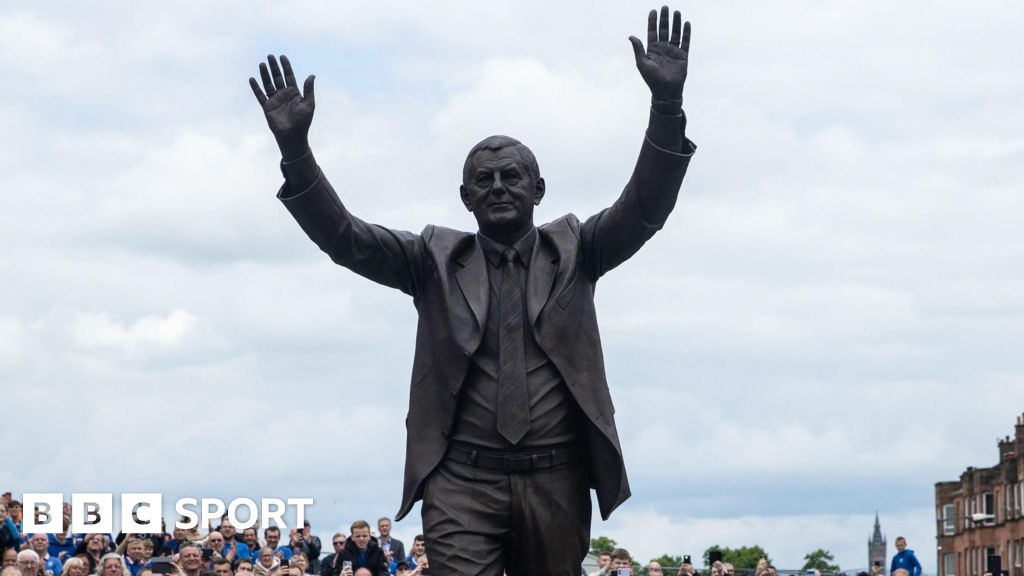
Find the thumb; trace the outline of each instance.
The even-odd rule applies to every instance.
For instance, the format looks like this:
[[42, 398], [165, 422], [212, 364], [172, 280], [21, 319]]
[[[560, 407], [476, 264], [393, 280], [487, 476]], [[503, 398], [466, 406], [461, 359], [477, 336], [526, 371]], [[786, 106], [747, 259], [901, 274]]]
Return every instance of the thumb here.
[[642, 61], [645, 56], [645, 53], [642, 42], [641, 40], [634, 36], [630, 36], [629, 40], [632, 46], [637, 66], [639, 67]]
[[314, 83], [315, 79], [315, 75], [311, 75], [304, 81], [303, 94], [303, 99], [308, 101], [309, 105], [315, 107]]

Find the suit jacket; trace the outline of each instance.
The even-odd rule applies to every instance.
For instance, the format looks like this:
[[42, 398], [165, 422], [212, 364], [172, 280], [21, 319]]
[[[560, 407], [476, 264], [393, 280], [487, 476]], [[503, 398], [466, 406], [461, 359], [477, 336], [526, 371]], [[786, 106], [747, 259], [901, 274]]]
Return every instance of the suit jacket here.
[[[406, 419], [407, 441], [403, 499], [395, 520], [401, 520], [422, 496], [424, 482], [446, 453], [462, 385], [473, 354], [481, 342], [488, 308], [489, 288], [485, 257], [475, 234], [431, 225], [418, 234], [367, 223], [350, 214], [309, 154], [283, 170], [287, 179], [278, 196], [313, 242], [337, 263], [373, 281], [401, 290], [412, 297], [419, 316], [410, 392], [410, 410]], [[633, 175], [615, 204], [581, 223], [572, 213], [539, 227], [527, 277], [526, 308], [536, 341], [556, 366], [585, 417], [592, 483], [604, 519], [630, 495], [607, 382], [594, 304], [594, 288], [599, 277], [633, 255], [663, 225], [673, 205], [695, 146], [681, 134], [687, 154], [666, 151], [645, 138]], [[288, 176], [306, 170], [317, 174], [310, 188], [298, 192], [289, 188]]]

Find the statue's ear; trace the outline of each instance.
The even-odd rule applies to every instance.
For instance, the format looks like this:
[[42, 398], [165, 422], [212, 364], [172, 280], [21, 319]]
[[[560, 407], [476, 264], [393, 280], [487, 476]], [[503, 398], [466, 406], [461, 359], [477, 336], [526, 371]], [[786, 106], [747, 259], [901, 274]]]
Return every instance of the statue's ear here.
[[544, 196], [546, 189], [546, 184], [543, 178], [539, 178], [535, 186], [534, 199], [534, 204], [538, 206]]
[[468, 211], [472, 212], [472, 209], [469, 191], [465, 185], [460, 185], [460, 196], [464, 205]]

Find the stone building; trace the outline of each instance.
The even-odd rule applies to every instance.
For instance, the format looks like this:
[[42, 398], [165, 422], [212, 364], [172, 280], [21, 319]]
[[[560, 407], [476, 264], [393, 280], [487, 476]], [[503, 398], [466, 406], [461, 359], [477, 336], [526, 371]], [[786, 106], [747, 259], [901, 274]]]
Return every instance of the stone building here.
[[998, 464], [983, 468], [968, 467], [957, 481], [938, 482], [935, 486], [938, 576], [983, 576], [991, 556], [999, 556], [1000, 568], [1013, 576], [1022, 576], [1022, 564], [1024, 560], [1024, 515], [1021, 508], [1024, 503], [1024, 416], [1017, 416], [1013, 437], [1008, 436], [998, 441]]
[[883, 575], [888, 570], [887, 557], [887, 541], [881, 531], [878, 514], [876, 511], [876, 516], [873, 533], [868, 542], [868, 567], [873, 566], [876, 561], [882, 568]]

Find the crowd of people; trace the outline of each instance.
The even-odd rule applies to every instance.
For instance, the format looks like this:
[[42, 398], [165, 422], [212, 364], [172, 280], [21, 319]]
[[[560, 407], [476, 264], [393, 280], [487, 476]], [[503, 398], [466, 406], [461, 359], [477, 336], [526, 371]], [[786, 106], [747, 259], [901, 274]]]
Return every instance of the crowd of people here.
[[[198, 528], [184, 529], [176, 527], [168, 534], [165, 528], [158, 534], [75, 534], [70, 532], [71, 518], [67, 506], [63, 513], [64, 532], [57, 534], [25, 534], [22, 530], [23, 507], [16, 499], [0, 498], [0, 552], [2, 556], [1, 576], [426, 576], [430, 576], [425, 538], [418, 534], [407, 551], [404, 542], [391, 535], [392, 521], [386, 517], [378, 519], [376, 534], [372, 533], [370, 524], [363, 520], [352, 522], [349, 535], [337, 531], [331, 539], [331, 551], [323, 551], [320, 538], [312, 534], [308, 520], [301, 529], [292, 528], [285, 543], [277, 526], [263, 528], [253, 527], [237, 530], [225, 513], [217, 527], [209, 527], [204, 535]], [[581, 576], [620, 576], [634, 571], [634, 560], [627, 550], [619, 548], [597, 555], [598, 570]], [[907, 550], [905, 538], [897, 538], [898, 554], [893, 558], [889, 576], [921, 576], [921, 566], [911, 550]], [[656, 560], [641, 567], [646, 576], [698, 576], [698, 569], [688, 561], [677, 567], [664, 567]], [[737, 576], [737, 570], [728, 562], [713, 559], [707, 576]], [[748, 576], [777, 576], [777, 569], [763, 558], [753, 570], [739, 572]], [[856, 576], [885, 576], [882, 567], [876, 564], [872, 569]]]
[[308, 520], [301, 529], [291, 528], [287, 541], [282, 541], [281, 529], [273, 525], [263, 528], [252, 527], [238, 531], [225, 513], [217, 527], [209, 527], [204, 535], [197, 527], [188, 530], [176, 527], [168, 534], [165, 527], [157, 534], [136, 534], [70, 533], [70, 512], [66, 507], [63, 516], [64, 532], [57, 534], [25, 534], [22, 530], [23, 507], [16, 499], [0, 500], [0, 528], [1, 576], [365, 576], [430, 576], [424, 536], [418, 534], [407, 551], [404, 543], [391, 535], [391, 519], [381, 517], [377, 523], [377, 534], [373, 534], [369, 523], [363, 520], [352, 522], [348, 535], [338, 531], [331, 539], [331, 551], [324, 551], [319, 537], [313, 534]]

